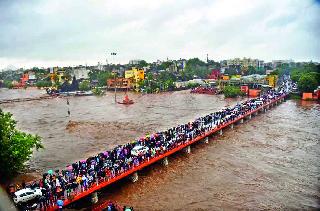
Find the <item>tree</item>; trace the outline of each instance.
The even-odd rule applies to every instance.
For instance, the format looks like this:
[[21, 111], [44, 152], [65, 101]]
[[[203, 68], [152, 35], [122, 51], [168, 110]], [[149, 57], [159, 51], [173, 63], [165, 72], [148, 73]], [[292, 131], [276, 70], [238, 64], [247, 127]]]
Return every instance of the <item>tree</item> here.
[[192, 58], [192, 59], [187, 60], [185, 69], [181, 74], [181, 75], [184, 80], [188, 80], [193, 79], [194, 76], [197, 76], [201, 78], [207, 78], [208, 76], [211, 72], [207, 67], [206, 63], [197, 58]]
[[16, 129], [16, 121], [12, 118], [12, 114], [8, 112], [3, 112], [0, 108], [0, 135], [1, 139], [0, 146], [0, 175], [3, 175], [5, 177], [10, 176], [19, 171], [24, 169], [26, 161], [30, 159], [34, 148], [37, 150], [43, 147], [41, 143], [41, 138], [37, 135], [33, 135], [22, 132]]
[[96, 80], [98, 81], [98, 85], [101, 86], [105, 86], [107, 84], [107, 80], [111, 78], [113, 78], [111, 71], [105, 71], [95, 70], [91, 70], [89, 73], [90, 81]]
[[82, 81], [79, 85], [79, 90], [82, 91], [89, 91], [91, 89], [90, 86], [90, 82], [87, 80]]
[[305, 92], [312, 92], [317, 88], [318, 84], [316, 77], [313, 74], [307, 73], [303, 74], [302, 75], [298, 81], [298, 86], [300, 91]]
[[299, 65], [295, 68], [291, 69], [290, 75], [292, 80], [296, 82], [297, 82], [299, 90], [302, 92], [313, 92], [320, 84], [320, 66], [312, 63], [308, 63], [310, 64]]
[[50, 81], [42, 80], [37, 82], [36, 81], [36, 85], [38, 88], [47, 87], [51, 87], [52, 86], [52, 82]]
[[249, 75], [257, 74], [257, 73], [256, 69], [252, 66], [249, 66], [248, 69], [247, 74], [248, 72], [248, 76]]
[[225, 70], [224, 74], [230, 75], [234, 75], [238, 74], [235, 68], [229, 67], [231, 68], [229, 68], [226, 70]]
[[231, 86], [225, 86], [223, 90], [223, 92], [225, 96], [225, 97], [230, 98], [228, 97], [233, 98], [240, 96], [244, 96], [246, 94], [242, 92], [241, 91], [239, 87]]
[[142, 61], [139, 61], [138, 67], [141, 68], [145, 67], [149, 64], [144, 60], [140, 60]]

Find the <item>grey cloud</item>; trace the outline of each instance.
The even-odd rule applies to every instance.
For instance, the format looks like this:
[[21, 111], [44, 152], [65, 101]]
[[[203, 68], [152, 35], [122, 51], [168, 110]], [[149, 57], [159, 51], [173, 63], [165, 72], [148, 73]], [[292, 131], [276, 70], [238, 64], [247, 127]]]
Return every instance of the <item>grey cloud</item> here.
[[[319, 5], [311, 1], [283, 1], [279, 4], [276, 0], [266, 1], [246, 1], [238, 8], [232, 6], [225, 8], [222, 12], [220, 5], [225, 2], [204, 0], [174, 1], [157, 2], [145, 1], [146, 5], [140, 2], [136, 5], [127, 1], [78, 1], [74, 0], [64, 1], [44, 1], [32, 0], [30, 1], [0, 1], [0, 25], [1, 29], [0, 50], [0, 59], [14, 61], [20, 58], [37, 61], [61, 60], [65, 62], [69, 61], [95, 61], [112, 51], [118, 51], [120, 60], [127, 61], [133, 58], [143, 58], [149, 60], [162, 59], [168, 56], [174, 58], [199, 56], [208, 53], [219, 59], [223, 58], [249, 56], [265, 59], [272, 59], [276, 56], [284, 58], [320, 60], [319, 33]], [[300, 54], [292, 50], [294, 45], [300, 49]]]

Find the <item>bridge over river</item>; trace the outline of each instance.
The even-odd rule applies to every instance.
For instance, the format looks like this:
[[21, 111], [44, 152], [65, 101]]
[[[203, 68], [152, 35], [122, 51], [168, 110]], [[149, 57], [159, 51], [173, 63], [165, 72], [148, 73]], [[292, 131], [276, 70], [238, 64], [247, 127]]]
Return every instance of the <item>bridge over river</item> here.
[[[83, 198], [91, 195], [92, 200], [95, 204], [98, 200], [97, 191], [122, 179], [128, 177], [134, 182], [138, 181], [139, 176], [138, 175], [139, 170], [141, 170], [146, 167], [160, 161], [165, 165], [169, 165], [168, 157], [171, 155], [180, 151], [183, 151], [188, 154], [191, 153], [191, 146], [195, 143], [201, 141], [204, 143], [209, 143], [209, 136], [222, 135], [224, 130], [228, 128], [234, 129], [235, 124], [240, 123], [244, 123], [245, 120], [249, 120], [253, 117], [257, 115], [261, 112], [267, 112], [268, 110], [284, 101], [287, 95], [282, 95], [272, 100], [268, 100], [265, 104], [261, 104], [255, 109], [246, 111], [244, 114], [240, 115], [234, 119], [220, 124], [216, 127], [188, 141], [185, 141], [181, 144], [176, 147], [165, 152], [157, 155], [149, 159], [139, 163], [138, 165], [134, 165], [129, 169], [113, 177], [103, 180], [98, 181], [94, 183], [89, 187], [75, 194], [68, 198], [64, 198], [64, 206], [68, 206], [68, 205], [77, 201]], [[57, 205], [49, 207], [49, 210], [57, 210], [58, 208]]]
[[[83, 194], [81, 200], [64, 202], [77, 209], [103, 207], [106, 201], [111, 200], [123, 205], [129, 205], [138, 210], [193, 210], [202, 209], [206, 210], [263, 209], [281, 210], [285, 209], [306, 210], [319, 208], [319, 184], [320, 142], [319, 138], [320, 118], [320, 104], [315, 102], [292, 100], [288, 100], [279, 106], [274, 107], [264, 114], [264, 108], [258, 111], [259, 115], [251, 114], [252, 120], [247, 116], [242, 119], [247, 124], [241, 124], [241, 120], [227, 126], [221, 126], [223, 135], [222, 137], [219, 130], [208, 136], [209, 144], [205, 144], [206, 137], [168, 156], [166, 167], [166, 159], [162, 158], [152, 164], [138, 170], [139, 181], [130, 185], [134, 172], [112, 183], [105, 184], [105, 188]], [[112, 92], [100, 97], [91, 96], [69, 98], [70, 103], [71, 117], [67, 116], [66, 99], [61, 98], [1, 104], [1, 108], [12, 113], [19, 129], [41, 135], [45, 149], [35, 152], [28, 165], [28, 170], [11, 181], [13, 183], [40, 179], [42, 172], [46, 172], [50, 169], [64, 169], [66, 165], [96, 155], [102, 151], [112, 149], [119, 144], [123, 145], [139, 137], [169, 128], [222, 109], [235, 106], [241, 99], [226, 99], [218, 95], [202, 95], [190, 94], [188, 90], [154, 95], [130, 94], [136, 103], [129, 107], [114, 104]], [[0, 99], [10, 99], [42, 95], [41, 90], [0, 90]], [[98, 191], [99, 200], [97, 204], [92, 205], [89, 200]], [[186, 153], [188, 147], [192, 153]]]

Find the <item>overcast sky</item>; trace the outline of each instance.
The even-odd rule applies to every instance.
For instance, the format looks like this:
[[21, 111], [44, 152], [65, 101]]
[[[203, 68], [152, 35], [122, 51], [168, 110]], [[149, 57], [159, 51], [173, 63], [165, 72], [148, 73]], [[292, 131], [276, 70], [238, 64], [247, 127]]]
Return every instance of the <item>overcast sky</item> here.
[[[198, 57], [205, 60], [207, 52], [210, 59], [218, 60], [239, 57], [247, 57], [263, 59], [267, 61], [274, 59], [293, 59], [297, 61], [320, 61], [320, 2], [313, 0], [269, 0], [265, 1], [249, 0], [173, 0], [89, 0], [85, 1], [75, 0], [48, 0], [44, 1], [36, 0], [21, 1], [15, 0], [0, 0], [0, 69], [10, 65], [18, 67], [43, 66], [55, 66], [83, 64], [95, 64], [99, 61], [105, 63], [107, 58], [110, 63], [119, 62], [123, 63], [133, 59], [144, 59], [149, 62], [158, 60]], [[111, 59], [110, 52], [118, 52], [116, 57]]]

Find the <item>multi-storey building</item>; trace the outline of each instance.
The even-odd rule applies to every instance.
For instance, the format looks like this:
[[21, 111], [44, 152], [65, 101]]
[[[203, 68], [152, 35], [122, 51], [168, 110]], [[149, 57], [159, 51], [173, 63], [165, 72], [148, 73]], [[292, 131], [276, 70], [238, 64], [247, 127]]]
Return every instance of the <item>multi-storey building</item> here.
[[226, 63], [229, 68], [231, 66], [244, 67], [246, 68], [250, 66], [257, 68], [261, 68], [264, 67], [264, 61], [262, 60], [248, 58], [244, 57], [243, 59], [237, 58], [227, 60]]

